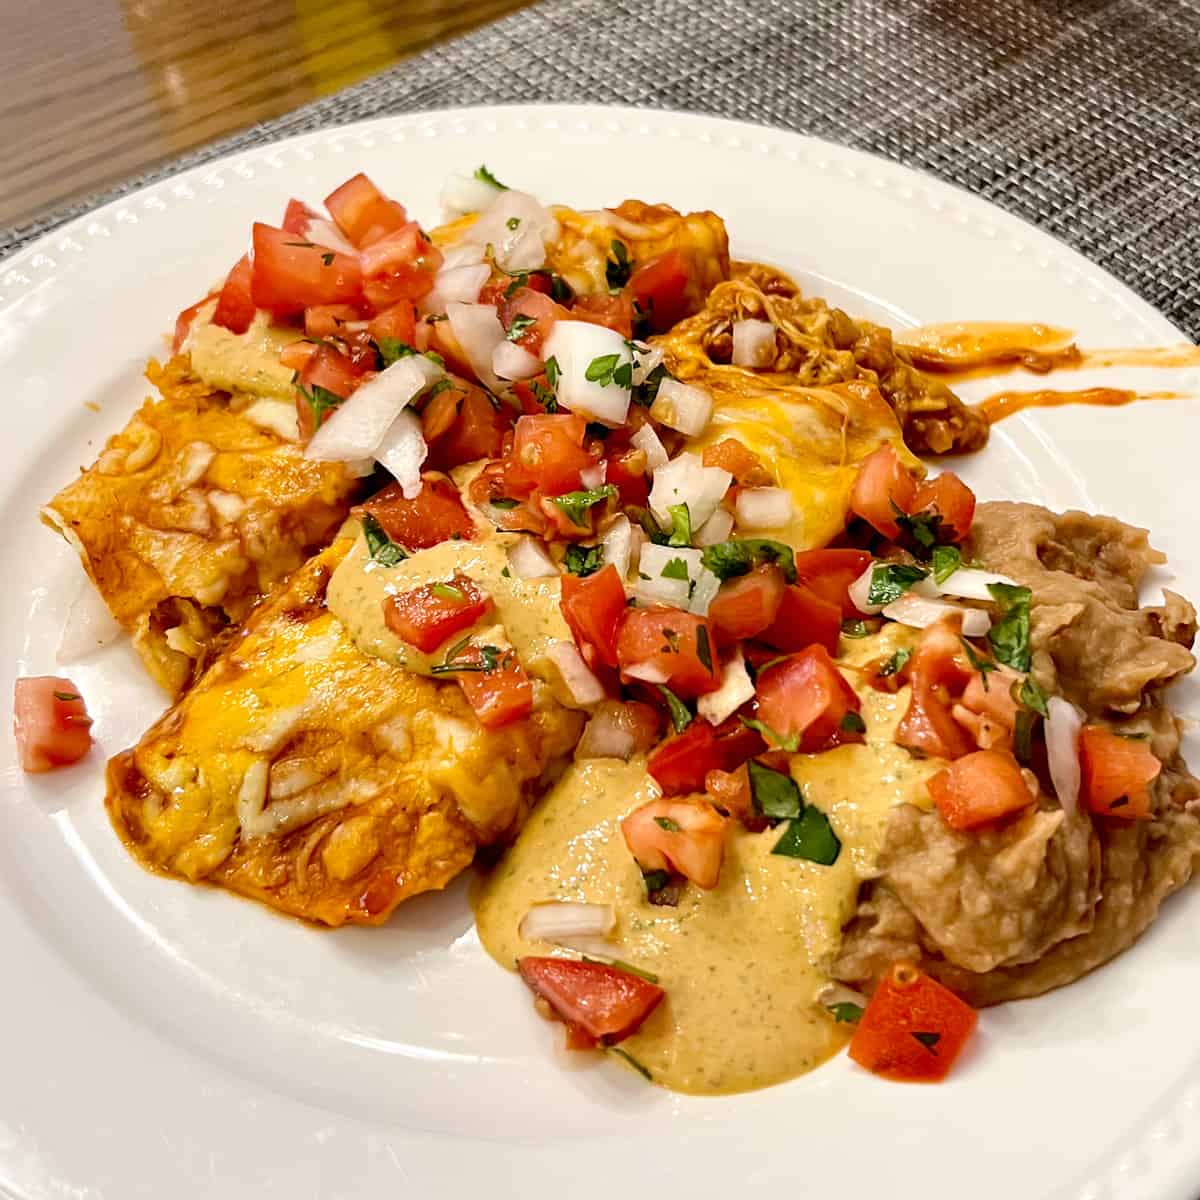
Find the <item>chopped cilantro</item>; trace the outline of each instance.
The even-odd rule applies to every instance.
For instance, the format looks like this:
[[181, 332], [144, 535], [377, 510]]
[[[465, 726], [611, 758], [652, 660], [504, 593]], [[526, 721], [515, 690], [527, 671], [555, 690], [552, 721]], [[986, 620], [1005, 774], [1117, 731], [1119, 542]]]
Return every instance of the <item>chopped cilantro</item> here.
[[589, 509], [594, 505], [606, 499], [617, 495], [617, 490], [612, 484], [606, 484], [597, 488], [566, 493], [551, 499], [557, 505], [575, 526], [586, 527]]
[[860, 639], [869, 636], [872, 631], [866, 622], [860, 619], [847, 619], [842, 622], [841, 629], [842, 636], [853, 639]]
[[928, 559], [931, 551], [939, 543], [948, 539], [940, 514], [935, 509], [927, 509], [912, 515], [904, 514], [893, 502], [893, 507], [897, 525], [911, 537], [917, 557], [923, 560]]
[[71, 702], [81, 700], [82, 696], [77, 693], [61, 691], [53, 691], [54, 698], [63, 702]]
[[537, 322], [537, 318], [524, 314], [518, 314], [513, 319], [506, 334], [507, 341], [518, 342]]
[[503, 293], [504, 299], [512, 299], [516, 292], [528, 285], [529, 277], [529, 271], [520, 271], [510, 277], [511, 278]]
[[507, 497], [493, 497], [488, 502], [490, 506], [502, 510], [510, 510], [516, 508], [519, 502], [515, 499]]
[[661, 577], [681, 581], [686, 581], [690, 578], [686, 561], [681, 558], [672, 558], [665, 564], [660, 573]]
[[615, 1054], [624, 1060], [636, 1071], [648, 1081], [653, 1082], [653, 1076], [647, 1067], [646, 1067], [627, 1051], [618, 1046], [612, 1046], [607, 1048], [609, 1053]]
[[284, 243], [284, 246], [302, 248], [315, 248], [315, 242], [301, 240], [297, 241]]
[[[773, 747], [789, 752], [795, 752], [799, 749], [800, 734], [783, 735], [767, 724], [755, 718], [738, 717], [744, 726], [757, 732]], [[760, 671], [764, 669], [771, 664], [766, 664]]]
[[649, 540], [655, 545], [669, 545], [669, 535], [664, 533], [653, 516], [647, 509], [631, 506], [626, 511], [636, 520]]
[[379, 339], [376, 344], [385, 369], [401, 359], [422, 353], [437, 365], [444, 367], [444, 359], [439, 355], [431, 351], [427, 352], [422, 352], [396, 338], [383, 337]]
[[619, 353], [613, 353], [607, 355], [599, 356], [591, 361], [585, 371], [586, 381], [598, 383], [602, 386], [612, 384], [628, 390], [632, 387], [632, 362], [622, 361]]
[[897, 650], [879, 669], [877, 673], [880, 677], [888, 677], [898, 674], [904, 667], [912, 656], [913, 650], [906, 648]]
[[599, 545], [586, 546], [578, 543], [573, 543], [568, 546], [563, 561], [564, 566], [573, 576], [586, 577], [600, 570], [603, 565], [603, 547]]
[[1028, 587], [1004, 584], [988, 584], [988, 591], [1001, 608], [1002, 617], [989, 631], [988, 638], [996, 658], [1001, 662], [1019, 671], [1028, 672], [1031, 666], [1030, 621], [1032, 594]]
[[1044, 717], [1048, 716], [1048, 697], [1030, 674], [1020, 684], [1015, 698], [1023, 706]]
[[509, 190], [508, 186], [500, 182], [496, 177], [486, 166], [481, 164], [473, 173], [476, 180], [489, 184], [494, 187], [501, 190]]
[[604, 960], [582, 955], [582, 960], [586, 962], [599, 963], [605, 963], [616, 969], [636, 976], [654, 984], [658, 983], [660, 977], [654, 973], [619, 959], [610, 959]]
[[662, 380], [674, 378], [667, 370], [664, 364], [660, 363], [650, 371], [639, 385], [633, 389], [633, 402], [644, 407], [650, 407], [656, 399]]
[[572, 288], [562, 276], [554, 273], [549, 273], [552, 299], [559, 303], [565, 303], [571, 300], [574, 294]]
[[807, 860], [826, 866], [833, 865], [839, 856], [841, 844], [827, 817], [820, 809], [807, 805], [799, 817], [789, 822], [783, 834], [772, 850], [772, 854]]
[[935, 581], [940, 585], [962, 566], [962, 557], [958, 548], [951, 545], [938, 545], [933, 548], [932, 555], [932, 570]]
[[544, 386], [537, 379], [530, 380], [530, 386], [535, 398], [547, 413], [553, 414], [558, 411], [556, 399], [552, 391]]
[[848, 733], [864, 734], [866, 731], [866, 724], [862, 717], [858, 712], [852, 711], [848, 711], [843, 717], [840, 723], [840, 728], [843, 732]]
[[586, 424], [585, 431], [587, 436], [601, 440], [605, 440], [611, 435], [612, 431], [609, 427], [599, 422], [590, 421]]
[[699, 625], [696, 629], [697, 656], [704, 667], [711, 672], [713, 667], [708, 631], [705, 625]]
[[323, 265], [327, 267], [332, 265], [336, 257], [336, 253], [332, 251], [322, 253], [321, 257]]
[[667, 506], [672, 523], [672, 530], [668, 541], [669, 545], [676, 547], [690, 547], [693, 538], [689, 506], [685, 503]]
[[693, 720], [693, 715], [684, 703], [675, 693], [665, 686], [659, 684], [659, 689], [667, 703], [674, 729], [678, 733], [683, 732]]
[[561, 370], [556, 357], [552, 356], [544, 362], [545, 371], [548, 383], [552, 389], [556, 387], [561, 374]]
[[476, 646], [480, 654], [481, 662], [458, 662], [458, 657], [469, 641], [469, 637], [459, 642], [448, 652], [444, 661], [431, 667], [429, 672], [434, 675], [449, 673], [489, 673], [508, 664], [512, 657], [512, 651], [502, 651], [499, 647], [489, 645]]
[[804, 801], [799, 787], [792, 777], [751, 759], [747, 763], [752, 798], [756, 810], [764, 816], [778, 820], [798, 818], [804, 809]]
[[627, 284], [632, 273], [632, 267], [627, 248], [623, 242], [613, 238], [611, 245], [611, 251], [612, 257], [606, 261], [606, 281], [610, 291], [617, 292]]
[[790, 583], [797, 579], [793, 549], [784, 543], [767, 539], [738, 539], [715, 544], [704, 549], [702, 560], [703, 565], [722, 580], [746, 574], [755, 566], [766, 563], [772, 563], [779, 566]]
[[934, 1032], [913, 1032], [911, 1036], [933, 1054], [936, 1055], [936, 1050], [935, 1048], [941, 1039], [941, 1034]]
[[987, 659], [982, 658], [965, 638], [959, 638], [964, 648], [969, 664], [973, 670], [977, 671], [981, 674], [983, 687], [986, 693], [989, 689], [989, 682], [987, 677], [990, 672], [997, 670], [997, 664]]
[[653, 818], [656, 824], [665, 831], [674, 833], [681, 832], [681, 828], [678, 823], [670, 818], [660, 816]]
[[462, 589], [454, 585], [441, 582], [436, 582], [429, 586], [431, 593], [441, 599], [447, 600], [460, 605], [466, 601], [466, 596]]
[[308, 407], [312, 415], [314, 428], [319, 428], [330, 412], [334, 411], [344, 402], [342, 397], [318, 385], [313, 385], [309, 388], [297, 383], [298, 391]]
[[375, 517], [369, 513], [364, 513], [361, 522], [365, 540], [371, 559], [382, 566], [389, 567], [394, 566], [408, 557], [408, 551], [389, 537]]
[[915, 584], [928, 577], [928, 571], [914, 565], [898, 563], [876, 564], [872, 571], [867, 603], [873, 606], [887, 606], [898, 599]]
[[856, 1023], [861, 1019], [864, 1010], [861, 1006], [851, 1002], [842, 1002], [827, 1006], [828, 1010], [838, 1023]]
[[518, 229], [521, 223], [520, 218], [513, 216], [506, 221], [506, 228], [511, 231], [514, 231]]
[[1013, 751], [1017, 761], [1024, 765], [1028, 765], [1032, 757], [1032, 734], [1037, 718], [1037, 714], [1031, 710], [1022, 709], [1017, 712], [1014, 725], [1013, 746]]

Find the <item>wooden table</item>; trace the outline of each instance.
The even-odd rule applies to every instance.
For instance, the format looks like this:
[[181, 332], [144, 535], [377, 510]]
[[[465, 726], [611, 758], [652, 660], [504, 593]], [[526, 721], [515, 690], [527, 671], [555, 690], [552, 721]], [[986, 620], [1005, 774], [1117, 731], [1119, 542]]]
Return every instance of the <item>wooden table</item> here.
[[115, 182], [200, 145], [345, 87], [425, 47], [521, 6], [529, 0], [34, 0], [11, 12], [0, 47], [0, 142], [4, 159], [0, 177], [0, 223], [13, 223]]

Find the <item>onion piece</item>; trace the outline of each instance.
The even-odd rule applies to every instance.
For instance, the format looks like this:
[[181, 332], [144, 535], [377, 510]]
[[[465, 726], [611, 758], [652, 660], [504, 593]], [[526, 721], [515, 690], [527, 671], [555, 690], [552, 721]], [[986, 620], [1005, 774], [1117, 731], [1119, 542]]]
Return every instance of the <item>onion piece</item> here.
[[994, 602], [994, 598], [988, 589], [989, 585], [1000, 584], [1017, 587], [1016, 581], [1002, 574], [975, 568], [962, 567], [953, 572], [938, 586], [943, 594], [961, 598], [990, 602]]
[[769, 321], [749, 319], [734, 321], [732, 328], [732, 361], [735, 365], [752, 368], [770, 366], [774, 362], [776, 332], [773, 324]]
[[632, 551], [633, 535], [632, 524], [626, 516], [620, 514], [609, 526], [602, 539], [602, 554], [605, 565], [613, 565], [622, 580], [628, 576]]
[[662, 349], [657, 347], [651, 347], [642, 342], [632, 342], [634, 359], [633, 380], [634, 386], [640, 386], [655, 369], [663, 363], [664, 357]]
[[631, 678], [654, 685], [665, 684], [669, 677], [667, 673], [659, 667], [649, 663], [644, 663], [623, 668], [623, 674]]
[[1049, 771], [1055, 792], [1064, 811], [1071, 816], [1077, 809], [1081, 780], [1081, 770], [1079, 754], [1079, 736], [1083, 723], [1083, 714], [1074, 705], [1062, 698], [1055, 696], [1047, 700], [1047, 715], [1044, 728]]
[[473, 175], [455, 173], [447, 177], [440, 194], [439, 201], [446, 213], [453, 217], [461, 216], [486, 209], [502, 194], [503, 189]]
[[510, 546], [508, 552], [508, 559], [512, 572], [521, 579], [530, 579], [556, 577], [560, 574], [560, 569], [548, 553], [543, 543], [534, 537], [522, 536]]
[[723, 667], [721, 683], [717, 690], [701, 696], [697, 702], [697, 712], [712, 725], [718, 725], [732, 715], [735, 711], [754, 697], [755, 688], [746, 668], [743, 654], [739, 648]]
[[[639, 577], [635, 585], [635, 592], [638, 597], [651, 603], [660, 603], [683, 609], [688, 607], [693, 585], [698, 581], [702, 568], [702, 551], [690, 548], [678, 548], [650, 543], [643, 548], [639, 564]], [[686, 573], [684, 578], [664, 576], [662, 572], [675, 562], [682, 562]]]
[[518, 932], [522, 939], [555, 942], [561, 944], [560, 939], [571, 937], [606, 937], [616, 926], [616, 917], [613, 906], [578, 902], [551, 901], [534, 905], [521, 920]]
[[648, 470], [651, 474], [661, 467], [667, 465], [669, 457], [664, 446], [655, 429], [647, 422], [641, 426], [630, 438], [631, 445], [645, 452]]
[[443, 258], [442, 271], [468, 266], [476, 266], [485, 262], [485, 248], [472, 242], [462, 241], [442, 249]]
[[915, 628], [926, 628], [947, 617], [960, 616], [962, 620], [962, 634], [967, 637], [980, 637], [986, 635], [992, 626], [987, 614], [981, 610], [932, 599], [907, 592], [881, 610], [884, 617]]
[[58, 663], [69, 663], [84, 658], [115, 640], [122, 633], [122, 627], [113, 616], [102, 596], [86, 575], [80, 582], [80, 588], [69, 608], [56, 654]]
[[693, 534], [693, 540], [696, 545], [705, 547], [728, 541], [733, 529], [734, 521], [733, 515], [725, 508], [718, 507], [706, 521]]
[[375, 455], [377, 461], [391, 473], [401, 488], [405, 499], [414, 499], [422, 488], [421, 470], [428, 452], [427, 446], [423, 437], [420, 419], [410, 410], [406, 409], [398, 415], [382, 441]]
[[662, 379], [649, 414], [659, 422], [688, 436], [697, 436], [707, 427], [713, 411], [713, 400], [711, 394], [704, 388], [683, 383], [672, 378]]
[[777, 487], [740, 488], [736, 499], [735, 508], [736, 521], [740, 526], [750, 529], [781, 529], [790, 524], [794, 516], [794, 508], [790, 493], [785, 489]]
[[869, 603], [867, 599], [872, 582], [874, 569], [879, 563], [872, 561], [860, 576], [851, 583], [848, 588], [848, 594], [851, 601], [858, 610], [867, 615], [876, 615], [883, 611], [883, 606]]
[[310, 219], [304, 238], [322, 247], [350, 255], [357, 256], [359, 252], [345, 237], [333, 222], [319, 217]]
[[501, 384], [491, 365], [496, 346], [505, 341], [505, 334], [494, 306], [451, 302], [446, 306], [446, 313], [454, 336], [478, 379], [491, 390], [497, 390]]
[[687, 503], [693, 529], [703, 525], [716, 509], [732, 481], [732, 474], [720, 468], [703, 466], [700, 456], [686, 451], [656, 471], [649, 499], [650, 508], [660, 525], [665, 529], [671, 527], [670, 506]]
[[[588, 322], [564, 320], [557, 322], [542, 346], [545, 360], [554, 359], [558, 367], [555, 396], [559, 406], [611, 426], [619, 426], [626, 420], [632, 391], [610, 377], [624, 365], [632, 372], [632, 356], [624, 338], [614, 330]], [[587, 377], [599, 360], [613, 360], [607, 381]]]
[[705, 567], [701, 566], [699, 573], [693, 583], [692, 592], [688, 605], [688, 611], [697, 615], [706, 616], [712, 601], [720, 590], [721, 579]]
[[556, 667], [569, 694], [576, 705], [583, 707], [595, 704], [606, 698], [606, 692], [603, 685], [588, 666], [574, 642], [559, 640], [550, 643], [545, 654]]
[[422, 311], [428, 313], [443, 313], [449, 303], [476, 303], [481, 291], [491, 274], [491, 267], [486, 262], [474, 265], [464, 265], [442, 269], [435, 277], [433, 290], [421, 301]]
[[317, 430], [305, 449], [305, 457], [317, 461], [351, 461], [373, 456], [403, 408], [445, 373], [425, 355], [415, 354], [400, 359], [357, 389]]
[[614, 711], [602, 705], [591, 717], [575, 749], [576, 759], [597, 758], [617, 758], [628, 762], [637, 749], [637, 739], [631, 728], [621, 722]]
[[466, 238], [480, 245], [491, 245], [494, 262], [505, 271], [535, 270], [545, 265], [545, 245], [558, 238], [559, 224], [552, 214], [531, 195], [508, 188], [497, 196], [466, 233]]
[[602, 460], [590, 467], [580, 470], [580, 479], [584, 489], [595, 489], [600, 487], [605, 483], [606, 469], [606, 460]]
[[493, 351], [491, 364], [493, 372], [502, 379], [513, 380], [527, 379], [539, 374], [543, 368], [542, 360], [523, 347], [505, 339], [497, 345]]

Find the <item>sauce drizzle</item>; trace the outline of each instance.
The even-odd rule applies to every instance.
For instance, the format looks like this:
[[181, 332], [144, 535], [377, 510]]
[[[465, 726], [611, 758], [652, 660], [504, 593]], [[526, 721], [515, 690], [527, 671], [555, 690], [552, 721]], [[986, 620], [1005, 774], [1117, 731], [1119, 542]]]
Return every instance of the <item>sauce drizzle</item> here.
[[986, 398], [974, 407], [991, 424], [1029, 408], [1047, 408], [1078, 404], [1098, 406], [1121, 406], [1137, 400], [1151, 400], [1184, 398], [1177, 393], [1169, 392], [1141, 393], [1126, 389], [1096, 387], [1072, 391], [1059, 391], [1046, 389], [1031, 391], [1005, 391]]

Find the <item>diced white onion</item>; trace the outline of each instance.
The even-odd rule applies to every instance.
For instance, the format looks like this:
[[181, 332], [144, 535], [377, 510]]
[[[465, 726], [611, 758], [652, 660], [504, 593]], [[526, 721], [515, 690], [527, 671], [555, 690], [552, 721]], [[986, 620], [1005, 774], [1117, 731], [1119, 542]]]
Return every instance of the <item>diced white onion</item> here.
[[413, 499], [419, 494], [422, 485], [421, 468], [427, 455], [427, 446], [423, 437], [420, 419], [410, 410], [406, 409], [399, 413], [375, 453], [376, 460], [389, 471], [400, 486], [406, 499]]
[[706, 616], [710, 605], [720, 589], [721, 581], [714, 573], [702, 566], [694, 584], [688, 606], [689, 612], [702, 616]]
[[1057, 695], [1047, 700], [1047, 717], [1045, 723], [1045, 734], [1049, 772], [1057, 796], [1064, 811], [1071, 815], [1076, 811], [1081, 779], [1078, 742], [1083, 720], [1082, 714], [1074, 705]]
[[482, 264], [485, 259], [485, 248], [473, 242], [467, 241], [462, 241], [442, 249], [443, 261], [442, 270], [446, 271], [457, 268]]
[[658, 469], [668, 463], [669, 457], [664, 446], [655, 429], [647, 422], [641, 426], [632, 436], [630, 440], [632, 445], [645, 453], [648, 469], [651, 474]]
[[623, 706], [619, 701], [610, 701], [600, 705], [590, 718], [575, 749], [575, 759], [596, 758], [619, 758], [627, 762], [638, 749], [638, 739], [629, 721], [622, 719], [620, 713]]
[[530, 378], [542, 372], [542, 362], [538, 357], [523, 347], [507, 340], [503, 340], [495, 347], [492, 357], [492, 368], [495, 374], [502, 379], [515, 380]]
[[349, 460], [343, 463], [344, 468], [349, 475], [356, 478], [365, 478], [374, 472], [376, 465], [374, 457], [368, 457], [360, 459]]
[[[693, 583], [698, 580], [702, 569], [700, 550], [657, 545], [651, 543], [644, 546], [640, 559], [638, 580], [635, 585], [635, 593], [639, 598], [651, 603], [660, 603], [684, 609], [688, 607]], [[683, 562], [688, 577], [681, 579], [662, 576], [663, 569], [677, 560]]]
[[669, 677], [666, 672], [659, 667], [649, 663], [645, 663], [622, 668], [624, 675], [654, 685], [665, 684]]
[[687, 503], [693, 529], [703, 525], [716, 509], [732, 481], [730, 473], [720, 468], [703, 466], [701, 458], [696, 454], [684, 452], [655, 472], [649, 503], [655, 517], [663, 528], [671, 528], [670, 506]]
[[574, 702], [581, 707], [596, 704], [607, 696], [604, 687], [585, 662], [574, 642], [559, 640], [551, 643], [547, 650], [547, 657], [553, 662]]
[[584, 488], [589, 489], [599, 488], [605, 483], [606, 469], [606, 460], [602, 460], [590, 467], [580, 470], [580, 479]]
[[633, 533], [632, 524], [626, 516], [622, 515], [613, 520], [602, 538], [602, 552], [605, 565], [612, 564], [623, 581], [628, 575], [632, 551]]
[[480, 245], [491, 245], [495, 262], [505, 271], [534, 270], [544, 266], [546, 244], [558, 238], [559, 226], [552, 214], [533, 197], [525, 193], [510, 189], [500, 193], [467, 232], [466, 237]]
[[436, 274], [433, 290], [422, 300], [422, 311], [429, 313], [443, 313], [450, 303], [474, 303], [478, 300], [480, 292], [490, 276], [491, 268], [485, 263], [474, 265], [464, 265], [451, 268], [444, 268]]
[[485, 210], [504, 190], [475, 176], [456, 173], [450, 175], [446, 180], [439, 197], [441, 206], [449, 216], [456, 217]]
[[647, 377], [663, 362], [664, 355], [660, 348], [648, 346], [640, 342], [634, 342], [634, 361], [633, 380], [634, 386], [639, 386], [645, 382]]
[[559, 406], [611, 426], [623, 424], [628, 411], [632, 391], [614, 381], [604, 383], [586, 378], [589, 368], [596, 360], [616, 355], [617, 364], [632, 364], [632, 356], [621, 334], [606, 327], [583, 321], [558, 321], [543, 345], [544, 360], [554, 359], [558, 367], [555, 395]]
[[878, 563], [872, 562], [865, 570], [848, 588], [848, 594], [851, 601], [860, 612], [869, 615], [875, 615], [883, 611], [883, 606], [868, 603], [867, 597], [871, 586], [874, 570]]
[[744, 319], [733, 322], [732, 330], [732, 362], [736, 365], [753, 368], [764, 367], [772, 364], [775, 356], [775, 327], [771, 322], [762, 320]]
[[318, 217], [309, 221], [305, 235], [306, 239], [322, 247], [351, 255], [357, 256], [358, 251], [344, 236], [334, 222]]
[[707, 520], [700, 526], [699, 530], [695, 530], [693, 539], [696, 545], [704, 547], [728, 541], [733, 530], [734, 520], [733, 516], [726, 508], [718, 507]]
[[615, 928], [616, 918], [613, 906], [578, 902], [547, 902], [534, 905], [522, 919], [518, 931], [521, 938], [559, 943], [561, 938], [586, 937], [606, 937]]
[[911, 592], [907, 592], [882, 609], [882, 616], [914, 628], [926, 628], [947, 617], [960, 616], [962, 620], [962, 634], [967, 637], [980, 637], [986, 635], [992, 626], [987, 614], [983, 611], [917, 595]]
[[331, 414], [315, 433], [305, 450], [306, 457], [319, 461], [349, 461], [375, 456], [383, 440], [406, 405], [445, 373], [425, 355], [417, 354], [403, 357], [361, 386]]
[[712, 725], [718, 725], [732, 715], [735, 711], [754, 697], [755, 688], [746, 668], [740, 648], [723, 667], [721, 684], [717, 690], [701, 696], [697, 702], [697, 712]]
[[494, 306], [452, 302], [447, 305], [446, 312], [452, 332], [477, 378], [489, 388], [495, 390], [501, 385], [492, 367], [493, 355], [497, 346], [505, 341], [505, 334]]
[[508, 549], [508, 559], [512, 572], [522, 579], [529, 579], [555, 577], [561, 574], [558, 567], [540, 540], [529, 536], [522, 536]]
[[786, 489], [776, 487], [744, 488], [738, 492], [735, 505], [736, 522], [746, 529], [778, 529], [786, 527], [793, 520], [794, 510], [790, 493]]
[[89, 578], [85, 577], [80, 584], [80, 589], [70, 606], [59, 643], [56, 656], [58, 663], [68, 663], [83, 658], [115, 640], [121, 634], [121, 626], [112, 615], [107, 605]]
[[1004, 575], [979, 569], [962, 567], [953, 572], [939, 585], [941, 593], [965, 599], [993, 602], [994, 598], [988, 589], [990, 585], [1000, 584], [1016, 586], [1016, 581]]
[[670, 377], [662, 380], [649, 413], [655, 420], [688, 436], [697, 436], [707, 427], [713, 411], [712, 395], [704, 388], [683, 383]]

